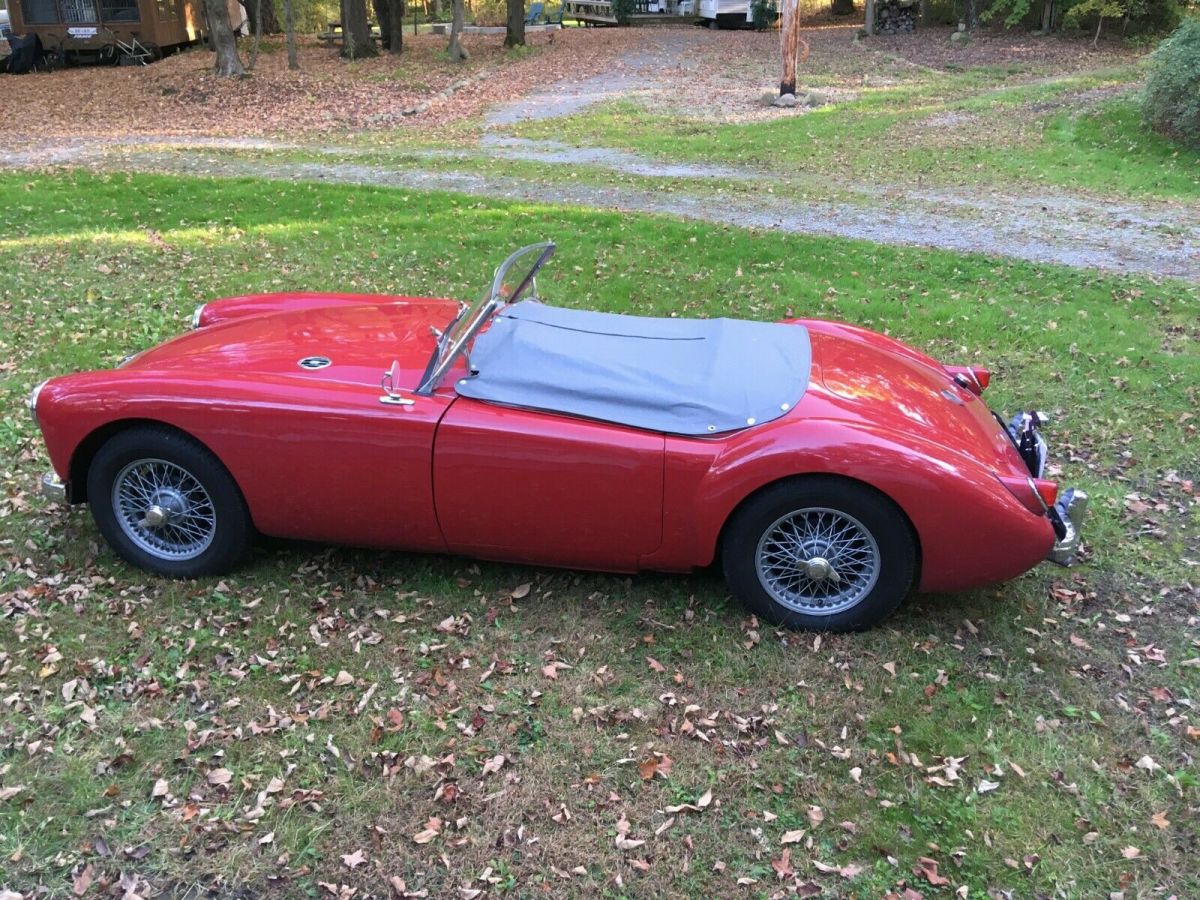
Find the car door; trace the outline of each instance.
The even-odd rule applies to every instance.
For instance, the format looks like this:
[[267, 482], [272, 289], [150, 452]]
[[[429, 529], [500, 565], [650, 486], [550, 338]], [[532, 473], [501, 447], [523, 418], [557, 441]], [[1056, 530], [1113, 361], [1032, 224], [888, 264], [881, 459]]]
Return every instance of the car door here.
[[434, 444], [434, 497], [439, 523], [451, 552], [529, 563], [613, 571], [636, 571], [640, 558], [655, 551], [661, 542], [664, 450], [665, 440], [661, 434], [529, 410], [504, 407], [459, 396], [440, 422]]

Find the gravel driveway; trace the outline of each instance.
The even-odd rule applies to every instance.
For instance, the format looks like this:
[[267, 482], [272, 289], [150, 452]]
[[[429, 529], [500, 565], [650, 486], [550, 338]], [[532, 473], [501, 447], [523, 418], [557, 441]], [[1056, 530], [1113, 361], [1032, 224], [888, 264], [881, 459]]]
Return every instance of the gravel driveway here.
[[[768, 193], [772, 175], [743, 168], [668, 163], [619, 150], [569, 147], [552, 141], [528, 141], [506, 133], [517, 122], [574, 114], [592, 104], [635, 93], [654, 103], [655, 94], [687, 81], [714, 35], [694, 28], [647, 29], [644, 38], [621, 55], [608, 76], [563, 77], [523, 97], [494, 105], [485, 115], [485, 131], [477, 146], [457, 151], [415, 151], [416, 164], [389, 166], [356, 161], [353, 147], [305, 148], [326, 151], [324, 160], [310, 162], [244, 158], [228, 150], [294, 149], [302, 145], [280, 141], [157, 137], [51, 140], [4, 153], [0, 166], [82, 165], [104, 169], [314, 180], [455, 191], [482, 196], [665, 214], [723, 224], [983, 253], [1072, 266], [1173, 277], [1200, 282], [1200, 209], [1180, 203], [1104, 199], [1047, 190], [1032, 196], [979, 188], [957, 192], [900, 186], [860, 194], [855, 184], [830, 178], [837, 200], [797, 200]], [[490, 160], [522, 160], [579, 171], [590, 167], [641, 176], [642, 184], [593, 187], [564, 179], [538, 180], [511, 175], [446, 171], [446, 155]], [[644, 184], [660, 178], [672, 180], [670, 192]], [[721, 193], [721, 182], [739, 181], [740, 191]]]

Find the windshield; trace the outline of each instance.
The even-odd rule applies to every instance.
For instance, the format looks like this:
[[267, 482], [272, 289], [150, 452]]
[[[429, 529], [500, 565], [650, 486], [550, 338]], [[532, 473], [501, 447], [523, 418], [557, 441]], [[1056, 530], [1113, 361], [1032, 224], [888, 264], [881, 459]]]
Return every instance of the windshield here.
[[[516, 303], [532, 285], [536, 296], [536, 274], [555, 252], [556, 244], [548, 241], [526, 246], [514, 252], [496, 270], [491, 285], [470, 308], [464, 305], [443, 332], [435, 330], [437, 343], [416, 394], [430, 394], [461, 355], [466, 355], [469, 343], [499, 309], [509, 303]], [[536, 253], [536, 259], [517, 285], [506, 293], [505, 278], [518, 261]]]

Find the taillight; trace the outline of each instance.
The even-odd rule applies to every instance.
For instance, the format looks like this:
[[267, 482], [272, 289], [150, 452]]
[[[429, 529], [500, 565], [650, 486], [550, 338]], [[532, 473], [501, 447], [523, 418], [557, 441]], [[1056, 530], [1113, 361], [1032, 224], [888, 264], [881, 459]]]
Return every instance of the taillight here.
[[1055, 482], [1043, 479], [1036, 479], [1026, 476], [997, 476], [1001, 482], [1018, 501], [1032, 512], [1039, 515], [1047, 512], [1049, 508], [1053, 506], [1057, 500], [1058, 486]]
[[945, 368], [959, 385], [977, 395], [982, 394], [983, 390], [987, 388], [990, 382], [991, 370], [981, 367], [945, 366]]

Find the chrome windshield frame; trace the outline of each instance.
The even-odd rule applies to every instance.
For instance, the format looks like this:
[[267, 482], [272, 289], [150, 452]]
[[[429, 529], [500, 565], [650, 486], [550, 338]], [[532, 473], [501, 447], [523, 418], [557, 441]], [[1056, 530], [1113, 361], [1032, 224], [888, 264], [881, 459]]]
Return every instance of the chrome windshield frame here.
[[[428, 396], [432, 394], [460, 356], [469, 359], [468, 346], [474, 338], [500, 309], [510, 303], [516, 303], [535, 281], [537, 273], [554, 254], [556, 246], [551, 240], [524, 246], [514, 252], [496, 269], [490, 288], [467, 313], [461, 312], [450, 325], [443, 337], [439, 339], [429, 364], [415, 394]], [[521, 258], [538, 250], [538, 258], [513, 291], [508, 296], [503, 295], [504, 279], [514, 264]]]

